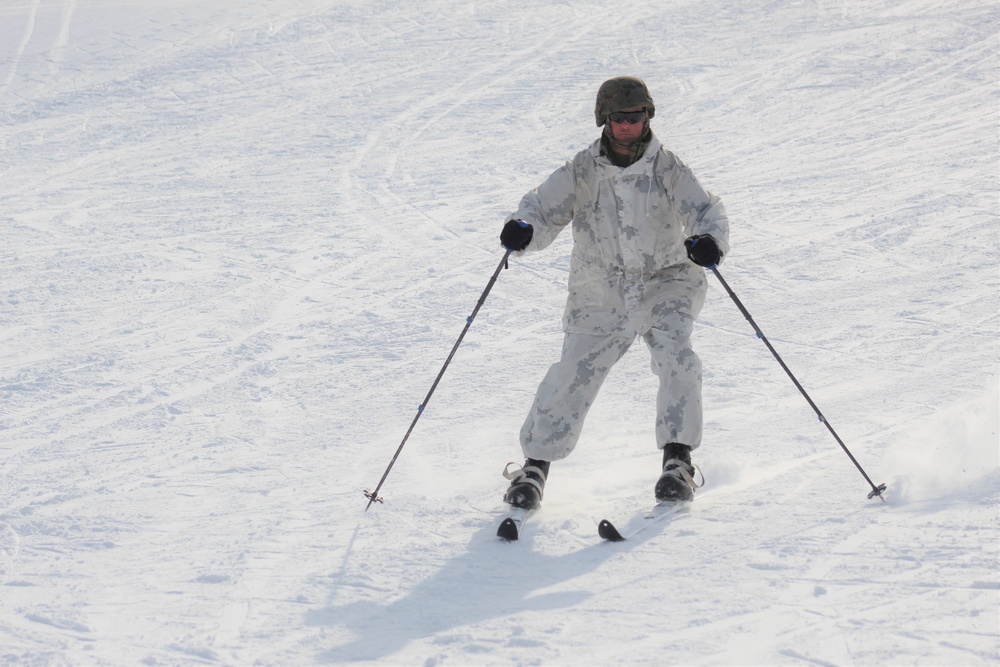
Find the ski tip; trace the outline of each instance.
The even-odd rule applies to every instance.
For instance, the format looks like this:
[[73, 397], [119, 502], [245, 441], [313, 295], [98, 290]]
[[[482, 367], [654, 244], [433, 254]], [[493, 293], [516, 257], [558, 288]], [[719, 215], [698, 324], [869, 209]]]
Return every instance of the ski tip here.
[[598, 530], [600, 537], [608, 541], [619, 542], [626, 540], [610, 521], [605, 519], [600, 522], [598, 526]]
[[513, 519], [508, 517], [502, 521], [497, 530], [497, 536], [506, 541], [514, 541], [518, 540], [518, 527], [516, 523]]

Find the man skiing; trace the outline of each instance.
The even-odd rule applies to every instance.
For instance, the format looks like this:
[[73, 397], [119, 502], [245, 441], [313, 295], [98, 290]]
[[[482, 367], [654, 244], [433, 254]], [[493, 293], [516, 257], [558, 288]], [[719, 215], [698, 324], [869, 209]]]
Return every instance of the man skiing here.
[[551, 462], [566, 458], [576, 446], [586, 416], [610, 368], [624, 355], [638, 335], [642, 337], [652, 356], [652, 370], [659, 378], [655, 432], [663, 460], [654, 491], [657, 502], [691, 500], [697, 484], [690, 454], [702, 441], [701, 364], [690, 343], [693, 325], [705, 300], [707, 284], [704, 268], [718, 264], [728, 252], [728, 218], [720, 199], [702, 188], [688, 167], [661, 145], [648, 126], [656, 108], [643, 80], [622, 75], [603, 82], [596, 96], [595, 124], [604, 128], [601, 137], [523, 197], [516, 212], [509, 216], [499, 237], [504, 248], [520, 252], [545, 249], [571, 222], [573, 243], [566, 306], [563, 317], [564, 340], [560, 360], [551, 366], [540, 385], [519, 436], [526, 463], [519, 469], [503, 473], [511, 481], [503, 500], [515, 507], [533, 509], [540, 505]]

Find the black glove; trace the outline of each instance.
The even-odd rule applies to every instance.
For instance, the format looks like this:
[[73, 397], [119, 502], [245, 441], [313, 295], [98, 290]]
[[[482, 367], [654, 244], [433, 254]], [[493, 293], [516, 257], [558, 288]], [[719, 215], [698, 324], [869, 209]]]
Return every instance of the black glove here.
[[533, 235], [533, 226], [522, 220], [509, 220], [505, 224], [500, 235], [500, 241], [503, 246], [510, 250], [517, 251], [524, 250], [529, 244]]
[[710, 235], [699, 235], [690, 237], [685, 240], [684, 244], [687, 250], [688, 258], [694, 263], [703, 267], [710, 267], [718, 264], [722, 257], [722, 254], [715, 240]]

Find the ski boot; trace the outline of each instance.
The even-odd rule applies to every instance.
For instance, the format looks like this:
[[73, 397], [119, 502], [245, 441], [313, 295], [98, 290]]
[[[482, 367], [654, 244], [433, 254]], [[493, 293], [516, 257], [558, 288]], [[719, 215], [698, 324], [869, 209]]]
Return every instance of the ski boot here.
[[[704, 485], [704, 477], [698, 467], [691, 463], [691, 447], [677, 443], [670, 443], [663, 448], [663, 457], [662, 472], [655, 486], [655, 499], [659, 502], [692, 501], [694, 496], [694, 490]], [[695, 471], [701, 478], [701, 483], [695, 481]]]
[[540, 505], [543, 494], [544, 485], [549, 471], [550, 462], [528, 458], [523, 466], [509, 473], [510, 466], [517, 464], [511, 462], [504, 468], [503, 476], [512, 481], [506, 492], [503, 500], [514, 507], [531, 510], [537, 509]]

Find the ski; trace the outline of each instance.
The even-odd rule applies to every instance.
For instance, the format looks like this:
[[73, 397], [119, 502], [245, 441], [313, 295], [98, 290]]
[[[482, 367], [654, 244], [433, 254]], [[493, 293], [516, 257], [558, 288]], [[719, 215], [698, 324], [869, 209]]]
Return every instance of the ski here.
[[517, 541], [520, 536], [524, 522], [532, 514], [532, 510], [520, 508], [512, 508], [499, 525], [497, 531], [497, 536], [503, 540], [508, 541]]
[[628, 522], [630, 529], [624, 534], [607, 519], [602, 519], [598, 525], [598, 534], [604, 540], [612, 542], [619, 542], [628, 540], [650, 527], [670, 517], [674, 517], [688, 510], [690, 503], [682, 502], [667, 502], [657, 504], [649, 510], [641, 513], [641, 517], [634, 518]]
[[620, 531], [607, 519], [600, 520], [598, 527], [598, 532], [600, 537], [605, 540], [613, 542], [620, 542], [625, 540], [625, 537], [621, 535]]

